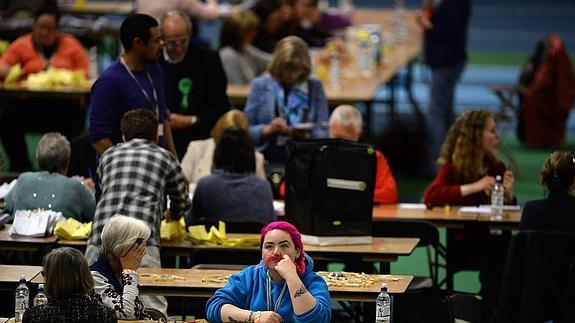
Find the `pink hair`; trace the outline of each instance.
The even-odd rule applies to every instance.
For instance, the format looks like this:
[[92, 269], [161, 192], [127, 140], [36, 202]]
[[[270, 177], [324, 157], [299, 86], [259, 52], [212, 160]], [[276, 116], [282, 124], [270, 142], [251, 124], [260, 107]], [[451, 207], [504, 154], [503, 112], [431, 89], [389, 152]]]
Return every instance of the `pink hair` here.
[[290, 236], [293, 242], [295, 247], [300, 253], [299, 257], [294, 260], [298, 274], [300, 275], [304, 273], [306, 268], [303, 243], [302, 244], [301, 235], [297, 228], [291, 224], [287, 222], [283, 221], [276, 221], [270, 223], [264, 227], [261, 231], [260, 235], [261, 237], [260, 248], [262, 248], [265, 236], [269, 231], [276, 230], [281, 230], [287, 232]]

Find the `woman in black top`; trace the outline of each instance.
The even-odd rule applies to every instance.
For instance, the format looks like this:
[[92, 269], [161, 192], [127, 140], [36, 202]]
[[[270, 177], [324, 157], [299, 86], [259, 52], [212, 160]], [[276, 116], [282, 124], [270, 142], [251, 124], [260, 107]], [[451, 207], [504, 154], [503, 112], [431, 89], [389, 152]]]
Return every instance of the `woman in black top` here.
[[43, 274], [45, 281], [45, 292], [48, 298], [48, 304], [34, 306], [27, 309], [23, 317], [23, 322], [60, 322], [117, 322], [115, 312], [96, 301], [93, 291], [94, 282], [84, 255], [76, 249], [68, 247], [64, 247], [53, 250], [43, 258]]
[[557, 151], [551, 154], [543, 166], [540, 177], [540, 182], [548, 193], [547, 198], [526, 203], [523, 212], [520, 226], [520, 230], [559, 231], [570, 233], [575, 233], [575, 197], [570, 194], [574, 188], [575, 178], [575, 154], [571, 152]]

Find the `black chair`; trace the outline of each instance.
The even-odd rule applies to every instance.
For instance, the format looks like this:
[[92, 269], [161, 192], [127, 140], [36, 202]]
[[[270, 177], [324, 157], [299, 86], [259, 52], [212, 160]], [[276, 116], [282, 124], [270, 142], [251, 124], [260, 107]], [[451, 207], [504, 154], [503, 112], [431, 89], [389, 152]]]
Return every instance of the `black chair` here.
[[509, 247], [505, 269], [500, 292], [495, 321], [508, 323], [521, 322], [542, 322], [546, 321], [561, 322], [575, 322], [575, 312], [573, 308], [575, 301], [575, 241], [575, 234], [570, 234], [554, 232], [528, 231], [523, 231], [514, 236]]
[[382, 237], [411, 237], [421, 239], [416, 247], [425, 247], [427, 252], [430, 277], [414, 277], [414, 278], [408, 289], [409, 290], [441, 286], [444, 282], [439, 283], [439, 268], [444, 267], [443, 263], [446, 258], [446, 248], [440, 243], [439, 236], [439, 232], [436, 226], [432, 223], [428, 221], [395, 219], [373, 221], [373, 236]]

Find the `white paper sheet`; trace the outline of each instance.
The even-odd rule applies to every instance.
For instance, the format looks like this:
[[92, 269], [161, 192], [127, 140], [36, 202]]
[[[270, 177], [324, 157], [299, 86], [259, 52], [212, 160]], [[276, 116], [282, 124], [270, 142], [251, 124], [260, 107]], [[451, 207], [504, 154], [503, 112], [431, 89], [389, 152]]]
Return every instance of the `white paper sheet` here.
[[15, 179], [9, 183], [4, 183], [1, 185], [0, 186], [0, 199], [4, 199], [6, 196], [15, 185], [17, 181], [17, 179]]

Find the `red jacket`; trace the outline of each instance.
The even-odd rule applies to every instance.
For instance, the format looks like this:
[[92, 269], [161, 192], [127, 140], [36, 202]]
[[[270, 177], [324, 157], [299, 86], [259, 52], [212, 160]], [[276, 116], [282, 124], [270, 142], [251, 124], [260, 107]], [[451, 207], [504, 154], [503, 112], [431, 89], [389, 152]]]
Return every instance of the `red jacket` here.
[[527, 146], [540, 148], [558, 144], [565, 138], [567, 120], [575, 98], [575, 74], [563, 41], [556, 35], [552, 33], [549, 37], [548, 56], [538, 68], [533, 79], [524, 92], [521, 107], [521, 115], [524, 122], [525, 138]]
[[375, 203], [389, 204], [393, 204], [397, 203], [398, 199], [398, 192], [396, 182], [390, 169], [387, 161], [383, 154], [378, 150], [376, 150], [377, 164], [374, 198]]
[[[473, 206], [483, 204], [490, 204], [490, 192], [483, 192], [471, 194], [463, 197], [460, 189], [461, 185], [470, 183], [459, 183], [454, 178], [455, 174], [455, 170], [452, 162], [447, 162], [440, 168], [439, 172], [433, 182], [429, 185], [424, 194], [424, 203], [430, 206], [461, 205]], [[489, 166], [486, 175], [493, 176], [499, 175], [503, 176], [506, 170], [507, 170], [503, 163]]]

